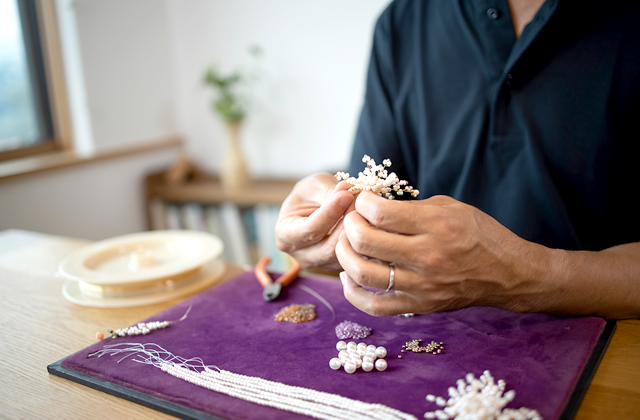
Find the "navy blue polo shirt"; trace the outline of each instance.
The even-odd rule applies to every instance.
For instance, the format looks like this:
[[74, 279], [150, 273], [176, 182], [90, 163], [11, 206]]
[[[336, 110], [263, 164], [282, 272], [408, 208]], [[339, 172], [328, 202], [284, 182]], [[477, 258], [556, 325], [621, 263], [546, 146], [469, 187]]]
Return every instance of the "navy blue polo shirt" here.
[[356, 174], [365, 167], [360, 158], [367, 153], [379, 163], [386, 157], [392, 160], [391, 170], [420, 190], [420, 199], [443, 193], [481, 209], [523, 238], [554, 248], [596, 250], [640, 240], [640, 209], [637, 204], [639, 172], [637, 165], [640, 137], [640, 5], [639, 1], [547, 1], [517, 39], [515, 35], [506, 0], [397, 0], [390, 5], [377, 21], [367, 80], [365, 100], [354, 144], [349, 173]]

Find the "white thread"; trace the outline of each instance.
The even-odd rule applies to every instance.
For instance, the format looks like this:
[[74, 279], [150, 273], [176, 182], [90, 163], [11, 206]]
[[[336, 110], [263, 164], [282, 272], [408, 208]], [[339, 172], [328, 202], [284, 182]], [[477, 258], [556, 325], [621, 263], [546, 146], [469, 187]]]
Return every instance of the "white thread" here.
[[293, 386], [260, 378], [238, 374], [223, 370], [213, 365], [205, 365], [201, 358], [186, 359], [176, 356], [154, 343], [145, 344], [137, 343], [119, 343], [121, 344], [105, 345], [103, 349], [90, 355], [92, 357], [124, 355], [117, 363], [133, 355], [132, 361], [151, 365], [178, 378], [205, 388], [254, 403], [321, 419], [346, 419], [417, 420], [415, 416], [381, 404], [371, 404], [338, 395], [302, 387]]

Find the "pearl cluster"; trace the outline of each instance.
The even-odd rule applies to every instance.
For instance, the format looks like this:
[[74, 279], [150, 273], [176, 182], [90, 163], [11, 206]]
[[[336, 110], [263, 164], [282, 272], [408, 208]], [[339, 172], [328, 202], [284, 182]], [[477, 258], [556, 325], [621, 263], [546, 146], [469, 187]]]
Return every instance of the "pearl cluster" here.
[[344, 370], [348, 373], [354, 373], [359, 367], [366, 372], [372, 371], [374, 367], [379, 371], [384, 371], [387, 367], [387, 363], [384, 359], [387, 354], [386, 348], [381, 346], [377, 347], [372, 344], [368, 345], [363, 342], [357, 344], [354, 342], [345, 343], [344, 341], [340, 341], [336, 344], [336, 348], [339, 352], [337, 357], [331, 359], [329, 363], [332, 370], [337, 370], [344, 366]]
[[392, 192], [400, 196], [405, 192], [410, 193], [413, 198], [418, 197], [419, 191], [408, 185], [408, 181], [399, 179], [395, 173], [390, 173], [384, 168], [392, 166], [389, 159], [384, 159], [382, 165], [377, 165], [374, 159], [365, 154], [362, 160], [367, 166], [364, 171], [359, 173], [357, 179], [344, 172], [337, 172], [334, 177], [339, 180], [343, 180], [352, 185], [349, 191], [359, 192], [364, 191], [371, 191], [381, 196], [391, 199], [395, 198]]
[[169, 321], [152, 321], [154, 322], [140, 323], [136, 325], [125, 328], [114, 330], [109, 329], [108, 331], [111, 335], [112, 338], [122, 337], [128, 335], [130, 336], [135, 335], [145, 335], [150, 333], [151, 331], [165, 328], [172, 323]]
[[336, 326], [335, 330], [336, 336], [340, 339], [347, 339], [351, 338], [358, 339], [362, 339], [368, 337], [371, 333], [371, 328], [349, 321], [344, 321]]
[[441, 420], [454, 419], [483, 420], [542, 420], [540, 414], [535, 410], [523, 407], [519, 409], [513, 409], [503, 408], [515, 398], [515, 391], [511, 390], [503, 394], [506, 384], [504, 380], [500, 380], [496, 383], [487, 369], [477, 380], [471, 372], [465, 376], [466, 382], [460, 378], [457, 382], [457, 389], [449, 386], [448, 393], [450, 398], [446, 400], [442, 397], [437, 397], [430, 394], [425, 397], [427, 401], [434, 402], [444, 409], [425, 413], [424, 418], [429, 419], [437, 419]]
[[316, 318], [315, 305], [307, 303], [303, 305], [295, 304], [283, 307], [280, 311], [274, 315], [275, 321], [286, 321], [294, 323], [298, 323], [303, 322], [310, 321]]
[[401, 352], [405, 352], [405, 350], [411, 351], [416, 353], [425, 352], [434, 354], [440, 354], [444, 349], [443, 342], [438, 342], [432, 341], [424, 347], [419, 344], [423, 341], [420, 339], [415, 339], [403, 344]]

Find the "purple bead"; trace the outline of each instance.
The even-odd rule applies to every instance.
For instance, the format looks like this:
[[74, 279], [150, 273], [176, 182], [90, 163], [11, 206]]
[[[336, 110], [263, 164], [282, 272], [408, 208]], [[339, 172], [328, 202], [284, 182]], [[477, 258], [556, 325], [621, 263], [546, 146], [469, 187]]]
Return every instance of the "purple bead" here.
[[339, 339], [347, 339], [351, 338], [360, 339], [368, 337], [371, 333], [371, 328], [366, 327], [350, 321], [344, 321], [337, 325], [335, 329], [336, 334]]

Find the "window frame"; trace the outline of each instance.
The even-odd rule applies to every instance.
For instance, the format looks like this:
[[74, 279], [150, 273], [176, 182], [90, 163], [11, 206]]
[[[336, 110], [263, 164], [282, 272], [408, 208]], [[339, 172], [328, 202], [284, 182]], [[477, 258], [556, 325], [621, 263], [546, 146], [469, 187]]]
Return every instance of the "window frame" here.
[[51, 121], [51, 127], [46, 127], [44, 131], [52, 134], [35, 145], [13, 150], [4, 151], [0, 152], [0, 162], [31, 157], [48, 153], [69, 151], [73, 150], [73, 143], [69, 104], [67, 94], [62, 52], [59, 34], [55, 1], [47, 0], [19, 0], [18, 8], [30, 8], [31, 15], [35, 14], [35, 19], [25, 19], [21, 12], [21, 24], [26, 31], [25, 25], [36, 25], [29, 29], [29, 36], [37, 35], [42, 63], [37, 62], [40, 58], [28, 53], [29, 66], [35, 65], [43, 67], [44, 79], [31, 75], [31, 80], [40, 86], [44, 85], [43, 101], [46, 101], [47, 106], [40, 107], [39, 113], [49, 114], [46, 119]]

